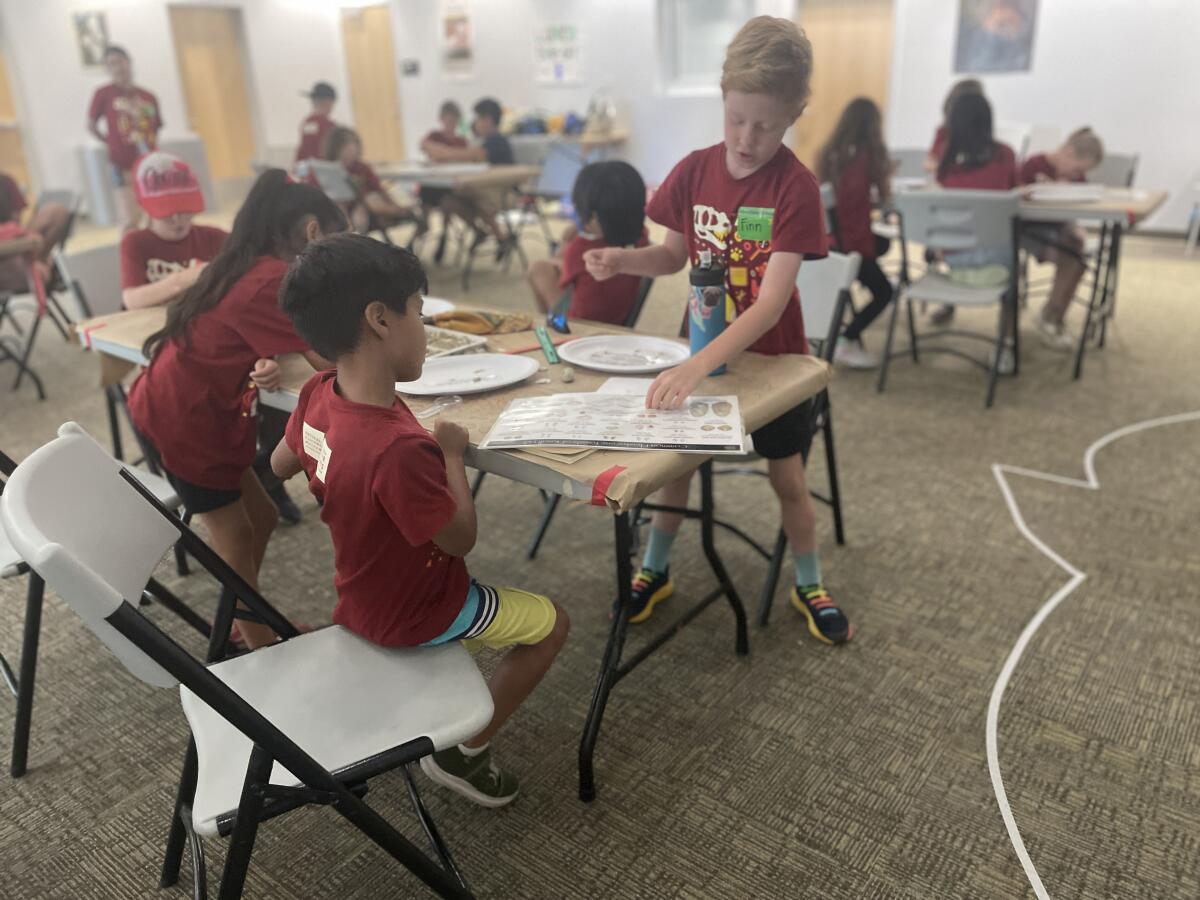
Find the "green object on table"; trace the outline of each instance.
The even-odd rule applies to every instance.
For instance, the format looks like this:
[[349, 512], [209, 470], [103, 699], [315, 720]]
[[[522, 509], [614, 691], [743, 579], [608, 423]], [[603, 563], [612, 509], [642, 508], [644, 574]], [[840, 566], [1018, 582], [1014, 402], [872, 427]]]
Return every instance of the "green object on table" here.
[[549, 364], [558, 364], [560, 360], [556, 350], [549, 336], [547, 329], [543, 326], [539, 326], [535, 328], [535, 334], [545, 356]]

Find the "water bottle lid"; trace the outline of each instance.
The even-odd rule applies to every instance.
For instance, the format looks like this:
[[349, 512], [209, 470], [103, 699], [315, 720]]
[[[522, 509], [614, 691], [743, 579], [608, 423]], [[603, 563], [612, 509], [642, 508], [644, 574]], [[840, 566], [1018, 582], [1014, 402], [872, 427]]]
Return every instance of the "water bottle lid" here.
[[725, 269], [719, 265], [706, 268], [698, 267], [692, 268], [689, 273], [689, 281], [692, 286], [705, 287], [723, 285], [725, 280]]

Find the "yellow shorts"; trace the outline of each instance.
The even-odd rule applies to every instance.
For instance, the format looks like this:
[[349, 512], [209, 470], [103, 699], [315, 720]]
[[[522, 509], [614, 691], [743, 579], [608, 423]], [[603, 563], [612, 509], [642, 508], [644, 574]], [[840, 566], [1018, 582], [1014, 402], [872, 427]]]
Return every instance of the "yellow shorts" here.
[[494, 604], [494, 612], [489, 623], [478, 634], [460, 641], [465, 648], [473, 653], [484, 647], [492, 649], [504, 649], [514, 645], [529, 645], [538, 643], [546, 638], [553, 630], [557, 617], [556, 607], [546, 597], [514, 588], [495, 588], [476, 584], [484, 604]]

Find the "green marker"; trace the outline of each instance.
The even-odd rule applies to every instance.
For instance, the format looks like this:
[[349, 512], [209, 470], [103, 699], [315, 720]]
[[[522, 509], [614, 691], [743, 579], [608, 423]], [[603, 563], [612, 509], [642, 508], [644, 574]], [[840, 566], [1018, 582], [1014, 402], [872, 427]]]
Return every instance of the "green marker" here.
[[539, 326], [535, 328], [535, 334], [545, 356], [549, 364], [558, 364], [560, 359], [554, 346], [549, 336], [547, 329], [543, 326]]

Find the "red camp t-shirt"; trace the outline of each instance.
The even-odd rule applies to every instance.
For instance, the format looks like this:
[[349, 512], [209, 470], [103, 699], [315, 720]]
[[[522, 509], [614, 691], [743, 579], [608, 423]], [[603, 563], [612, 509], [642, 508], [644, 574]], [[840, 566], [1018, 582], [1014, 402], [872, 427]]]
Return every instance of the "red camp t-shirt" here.
[[97, 89], [91, 101], [88, 118], [93, 123], [103, 117], [106, 122], [106, 141], [110, 163], [123, 170], [130, 170], [138, 157], [155, 149], [157, 145], [157, 135], [162, 126], [157, 99], [152, 93], [137, 87], [124, 88], [110, 84]]
[[967, 168], [957, 163], [952, 164], [945, 174], [938, 177], [939, 183], [946, 188], [985, 190], [1009, 190], [1017, 187], [1017, 167], [1014, 153], [1008, 145], [996, 141], [994, 151], [990, 160], [981, 166]]
[[936, 128], [934, 138], [929, 153], [935, 158], [940, 160], [945, 150], [948, 138], [947, 130], [945, 125], [941, 125]]
[[[647, 205], [647, 215], [655, 222], [684, 235], [691, 265], [701, 265], [703, 250], [711, 254], [712, 263], [726, 266], [726, 286], [738, 315], [746, 311], [757, 297], [772, 251], [799, 253], [806, 259], [823, 258], [827, 253], [827, 236], [817, 180], [788, 147], [782, 145], [770, 161], [749, 176], [735, 180], [726, 167], [724, 143], [693, 152], [675, 166]], [[807, 346], [798, 294], [795, 290], [780, 320], [748, 349], [764, 354], [807, 353]], [[736, 228], [739, 210], [762, 210], [772, 216], [768, 240], [744, 240]]]
[[295, 161], [299, 162], [307, 159], [322, 158], [322, 145], [327, 134], [335, 127], [335, 123], [327, 116], [317, 113], [312, 113], [303, 120], [300, 129], [301, 140], [296, 153]]
[[374, 169], [366, 162], [360, 160], [345, 166], [351, 180], [361, 195], [377, 192], [386, 193], [384, 186]]
[[298, 456], [312, 492], [322, 504], [320, 517], [329, 527], [334, 550], [336, 602], [333, 621], [375, 643], [386, 646], [415, 646], [445, 633], [462, 609], [469, 591], [469, 578], [464, 559], [440, 551], [432, 539], [454, 516], [457, 507], [448, 485], [445, 460], [440, 447], [398, 397], [391, 409], [352, 402], [338, 394], [335, 371], [314, 375], [304, 386], [285, 433], [286, 444]]
[[215, 258], [228, 235], [223, 229], [195, 224], [185, 237], [178, 241], [164, 240], [148, 228], [127, 232], [122, 238], [120, 245], [120, 261], [121, 289], [125, 289], [157, 282], [188, 267], [193, 261], [208, 262]]
[[18, 221], [21, 213], [26, 207], [27, 203], [20, 188], [11, 176], [0, 173], [0, 192], [3, 196], [3, 202], [7, 209], [8, 217], [5, 221]]
[[[573, 294], [569, 310], [569, 318], [583, 319], [624, 326], [636, 300], [642, 278], [632, 275], [618, 275], [601, 282], [596, 281], [586, 270], [584, 255], [587, 250], [611, 246], [601, 238], [591, 238], [577, 235], [564, 246], [559, 286], [562, 290], [573, 285]], [[644, 230], [634, 247], [644, 247], [649, 244]]]
[[422, 144], [426, 141], [456, 148], [466, 148], [468, 144], [467, 140], [463, 137], [459, 135], [446, 135], [442, 130], [433, 130], [424, 137]]
[[876, 238], [872, 230], [871, 215], [872, 208], [869, 152], [859, 152], [840, 173], [835, 188], [836, 208], [834, 216], [836, 226], [835, 243], [843, 253], [857, 252], [867, 259], [874, 259], [876, 255]]
[[[1021, 166], [1019, 176], [1021, 185], [1033, 184], [1042, 181], [1055, 181], [1062, 180], [1050, 159], [1046, 154], [1036, 154], [1027, 158]], [[1086, 178], [1082, 175], [1076, 175], [1070, 180], [1077, 183], [1086, 182]]]
[[288, 264], [273, 256], [260, 257], [213, 308], [194, 318], [185, 335], [166, 341], [130, 389], [129, 406], [134, 423], [159, 452], [168, 471], [198, 486], [224, 490], [235, 489], [256, 455], [257, 391], [248, 379], [256, 360], [309, 349], [280, 309], [276, 298]]

